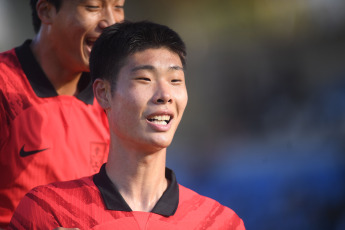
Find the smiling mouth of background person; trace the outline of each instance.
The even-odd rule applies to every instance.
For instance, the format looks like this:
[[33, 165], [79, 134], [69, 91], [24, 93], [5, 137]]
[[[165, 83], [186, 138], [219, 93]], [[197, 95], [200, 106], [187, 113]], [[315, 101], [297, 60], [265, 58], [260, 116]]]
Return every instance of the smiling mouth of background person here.
[[94, 44], [97, 39], [98, 38], [87, 38], [86, 41], [86, 45], [90, 47], [92, 50], [92, 48]]
[[169, 115], [153, 115], [155, 116], [151, 116], [147, 118], [147, 120], [153, 123], [160, 125], [167, 125], [171, 120], [171, 116]]

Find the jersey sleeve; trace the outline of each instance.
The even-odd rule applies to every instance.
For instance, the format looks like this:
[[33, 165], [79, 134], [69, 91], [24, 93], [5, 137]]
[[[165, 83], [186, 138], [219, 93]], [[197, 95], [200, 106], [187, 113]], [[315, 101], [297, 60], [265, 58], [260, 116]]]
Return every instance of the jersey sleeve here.
[[245, 230], [245, 228], [243, 220], [231, 209], [227, 207], [220, 204], [221, 203], [216, 202], [216, 203], [219, 207], [214, 215], [215, 214], [219, 212], [219, 215], [213, 218], [216, 220], [221, 224], [218, 226], [216, 226], [216, 222], [214, 227], [217, 229], [237, 230]]
[[60, 226], [54, 215], [54, 211], [50, 205], [47, 201], [43, 194], [43, 192], [36, 188], [29, 192], [25, 196], [21, 201], [16, 209], [9, 225], [8, 229], [53, 229]]
[[245, 228], [243, 220], [241, 218], [237, 217], [238, 219], [237, 220], [237, 224], [238, 225], [234, 226], [234, 230], [245, 230]]
[[219, 210], [223, 210], [222, 214], [218, 217], [223, 217], [226, 221], [225, 220], [225, 225], [220, 228], [221, 229], [241, 230], [245, 230], [244, 222], [243, 221], [233, 210], [226, 206], [221, 205], [220, 203], [216, 202], [219, 206]]

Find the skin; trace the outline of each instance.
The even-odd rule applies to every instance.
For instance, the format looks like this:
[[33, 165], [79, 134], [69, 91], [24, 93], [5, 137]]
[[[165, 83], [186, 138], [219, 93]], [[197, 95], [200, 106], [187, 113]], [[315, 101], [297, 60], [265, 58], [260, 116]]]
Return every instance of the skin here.
[[[94, 92], [99, 103], [107, 112], [111, 136], [110, 152], [106, 170], [109, 177], [119, 190], [121, 194], [129, 205], [134, 211], [151, 211], [158, 200], [166, 189], [169, 183], [165, 177], [165, 171], [166, 149], [171, 143], [177, 128], [180, 122], [188, 100], [183, 68], [179, 56], [165, 48], [148, 49], [129, 56], [126, 63], [119, 72], [115, 89], [111, 93], [110, 83], [101, 79], [97, 79], [94, 84]], [[169, 123], [165, 124], [151, 120], [155, 115], [166, 115], [170, 115]]]
[[89, 56], [94, 42], [105, 28], [110, 25], [123, 21], [124, 17], [124, 0], [63, 0], [60, 10], [57, 12], [54, 6], [49, 3], [45, 0], [39, 0], [37, 4], [37, 11], [42, 23], [40, 30], [34, 39], [31, 45], [34, 54], [48, 78], [55, 88], [59, 95], [78, 95], [77, 84], [82, 72], [89, 72]]

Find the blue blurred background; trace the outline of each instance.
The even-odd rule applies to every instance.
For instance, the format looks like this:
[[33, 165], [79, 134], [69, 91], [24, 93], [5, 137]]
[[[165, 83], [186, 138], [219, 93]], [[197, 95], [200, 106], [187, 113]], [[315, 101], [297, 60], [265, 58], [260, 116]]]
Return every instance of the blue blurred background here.
[[[182, 36], [188, 47], [187, 74], [189, 101], [185, 115], [174, 141], [168, 152], [167, 165], [174, 169], [180, 183], [204, 195], [211, 197], [232, 208], [244, 221], [247, 229], [264, 230], [289, 229], [302, 230], [345, 230], [345, 224], [345, 17], [345, 0], [176, 0], [172, 1], [152, 0], [126, 0], [126, 17], [131, 20], [147, 19], [170, 26]], [[1, 0], [0, 5], [0, 52], [21, 44], [27, 38], [33, 37], [29, 5], [26, 0]]]

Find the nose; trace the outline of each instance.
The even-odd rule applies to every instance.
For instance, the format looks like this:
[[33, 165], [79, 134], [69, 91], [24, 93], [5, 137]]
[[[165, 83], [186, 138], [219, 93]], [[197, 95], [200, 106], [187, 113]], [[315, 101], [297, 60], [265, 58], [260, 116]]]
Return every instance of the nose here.
[[[103, 11], [103, 16], [99, 23], [99, 26], [102, 30], [107, 27], [123, 20], [123, 16], [116, 12], [113, 12], [112, 8], [108, 7], [110, 8], [104, 8]], [[120, 15], [117, 15], [118, 14]]]
[[153, 102], [156, 104], [163, 104], [172, 103], [173, 101], [171, 90], [169, 85], [165, 83], [158, 83], [156, 88], [155, 93], [153, 97]]

